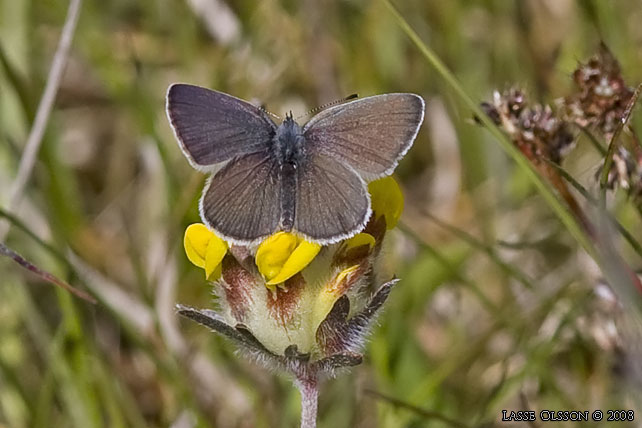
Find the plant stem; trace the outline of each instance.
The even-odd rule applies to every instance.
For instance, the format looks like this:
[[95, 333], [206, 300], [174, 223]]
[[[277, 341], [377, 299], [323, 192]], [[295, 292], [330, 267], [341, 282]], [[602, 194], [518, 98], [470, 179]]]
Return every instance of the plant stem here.
[[318, 379], [316, 373], [306, 373], [302, 375], [298, 375], [295, 383], [301, 394], [301, 428], [316, 428], [317, 424], [316, 424], [318, 405]]
[[[642, 282], [615, 251], [610, 235], [604, 231], [599, 231], [593, 236], [592, 229], [588, 230], [583, 218], [570, 211], [568, 206], [560, 200], [558, 196], [531, 163], [483, 111], [475, 101], [466, 92], [457, 79], [441, 60], [421, 39], [395, 7], [390, 0], [381, 0], [389, 9], [402, 29], [420, 51], [424, 57], [437, 73], [458, 97], [474, 114], [497, 140], [505, 151], [515, 162], [531, 181], [570, 233], [600, 267], [609, 283], [615, 286], [616, 284], [631, 285], [642, 294]], [[642, 85], [640, 85], [627, 108], [623, 118], [623, 125], [627, 122], [637, 99], [642, 91]], [[608, 169], [607, 161], [609, 157], [608, 152], [603, 168]], [[597, 215], [604, 217], [598, 210]], [[604, 190], [602, 190], [602, 199], [604, 199]], [[617, 139], [612, 138], [611, 144]], [[610, 151], [615, 150], [611, 146]]]
[[[7, 211], [11, 212], [16, 209], [33, 170], [49, 119], [64, 72], [80, 12], [82, 0], [70, 0], [68, 11], [57, 49], [54, 56], [47, 80], [46, 85], [35, 116], [33, 124], [26, 143], [15, 180], [11, 185], [9, 199], [7, 205]], [[11, 224], [2, 222], [1, 238], [3, 239]]]
[[[5, 208], [8, 213], [12, 213], [17, 210], [33, 170], [44, 136], [64, 72], [81, 8], [82, 0], [70, 0], [67, 14], [60, 38], [47, 79], [45, 88], [37, 109], [31, 129], [21, 157], [16, 176], [9, 190], [9, 196]], [[0, 241], [4, 241], [12, 223], [2, 220], [0, 224]]]
[[399, 12], [390, 0], [381, 0], [389, 9], [402, 29], [420, 51], [425, 58], [447, 85], [472, 112], [474, 116], [479, 118], [484, 126], [497, 140], [505, 151], [515, 162], [531, 181], [565, 226], [593, 259], [597, 260], [598, 255], [592, 241], [578, 222], [576, 218], [563, 203], [525, 157], [481, 109], [476, 101], [472, 99], [461, 85], [457, 79], [441, 60], [421, 39]]
[[631, 117], [633, 110], [639, 98], [642, 91], [642, 84], [639, 84], [635, 90], [625, 109], [623, 116], [620, 118], [620, 122], [611, 136], [605, 159], [600, 177], [600, 199], [604, 207], [606, 203], [606, 194], [608, 177], [611, 166], [617, 145], [617, 141], [621, 133]]

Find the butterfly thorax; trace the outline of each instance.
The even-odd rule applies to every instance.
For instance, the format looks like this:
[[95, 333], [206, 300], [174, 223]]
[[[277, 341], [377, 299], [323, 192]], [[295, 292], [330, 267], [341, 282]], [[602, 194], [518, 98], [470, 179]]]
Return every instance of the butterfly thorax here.
[[281, 215], [279, 227], [281, 230], [288, 231], [292, 229], [294, 222], [296, 208], [295, 207], [296, 181], [297, 168], [302, 164], [304, 154], [304, 138], [302, 129], [294, 120], [291, 113], [286, 116], [282, 124], [277, 128], [272, 147], [275, 157], [280, 169], [281, 185]]
[[273, 142], [273, 149], [277, 160], [280, 166], [287, 164], [292, 165], [296, 168], [302, 159], [304, 151], [304, 143], [305, 141], [301, 127], [294, 121], [290, 112], [283, 122], [277, 129]]

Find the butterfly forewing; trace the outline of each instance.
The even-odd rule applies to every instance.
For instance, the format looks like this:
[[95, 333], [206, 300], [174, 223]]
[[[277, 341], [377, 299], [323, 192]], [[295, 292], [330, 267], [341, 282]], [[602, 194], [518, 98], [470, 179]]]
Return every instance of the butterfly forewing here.
[[332, 162], [343, 161], [353, 168], [367, 180], [391, 174], [399, 161], [411, 146], [422, 122], [424, 113], [424, 100], [415, 94], [397, 93], [380, 95], [364, 98], [327, 109], [312, 118], [303, 128], [307, 151], [322, 153], [330, 157]]
[[294, 229], [302, 234], [310, 240], [324, 244], [338, 241], [359, 232], [365, 226], [370, 214], [370, 202], [365, 183], [352, 169], [341, 162], [321, 154], [315, 154], [308, 157], [296, 170], [296, 192]]
[[208, 169], [214, 165], [242, 155], [264, 151], [271, 140], [276, 128], [275, 124], [258, 108], [233, 96], [196, 86], [184, 84], [175, 84], [169, 87], [167, 95], [167, 113], [180, 145], [193, 166], [200, 169]]
[[281, 181], [279, 166], [264, 152], [246, 155], [228, 162], [220, 171], [211, 178], [205, 189], [200, 202], [201, 216], [205, 222], [221, 236], [237, 243], [247, 243], [269, 235], [278, 230], [280, 218]]

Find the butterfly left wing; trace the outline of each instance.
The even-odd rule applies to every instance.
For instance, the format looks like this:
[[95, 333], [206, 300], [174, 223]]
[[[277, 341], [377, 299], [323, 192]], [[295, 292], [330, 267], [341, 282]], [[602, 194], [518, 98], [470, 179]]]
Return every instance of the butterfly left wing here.
[[227, 94], [193, 85], [179, 83], [171, 85], [168, 90], [166, 102], [166, 111], [173, 129], [182, 149], [192, 166], [200, 170], [211, 170], [215, 165], [238, 156], [259, 152], [265, 150], [273, 137], [276, 127], [263, 111], [247, 102]]
[[277, 231], [279, 227], [280, 216], [281, 184], [280, 169], [277, 163], [265, 152], [242, 156], [230, 161], [208, 181], [200, 201], [200, 210], [203, 221], [221, 237], [229, 241], [239, 244], [247, 244], [268, 236]]
[[404, 93], [394, 93], [368, 97], [332, 107], [321, 112], [312, 118], [303, 128], [307, 151], [324, 154], [329, 157], [343, 161], [359, 173], [366, 181], [392, 174], [399, 161], [411, 147], [423, 120], [424, 112], [424, 101], [419, 95]]

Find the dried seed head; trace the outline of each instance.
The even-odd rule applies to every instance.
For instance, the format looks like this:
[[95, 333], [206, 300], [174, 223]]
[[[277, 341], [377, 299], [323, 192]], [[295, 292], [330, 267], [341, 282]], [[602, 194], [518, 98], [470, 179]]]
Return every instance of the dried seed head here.
[[589, 127], [596, 128], [608, 141], [619, 124], [619, 123], [634, 92], [632, 88], [626, 85], [618, 62], [606, 46], [602, 44], [599, 53], [585, 63], [581, 63], [572, 75], [578, 91], [565, 99], [566, 111], [569, 120], [574, 122], [583, 127]]
[[529, 105], [527, 98], [522, 90], [516, 88], [512, 88], [502, 93], [494, 91], [492, 103], [483, 103], [482, 108], [490, 118], [508, 134], [519, 149], [533, 162], [539, 162], [544, 159], [559, 163], [573, 146], [575, 138], [567, 123], [554, 112], [550, 106], [538, 104]]

